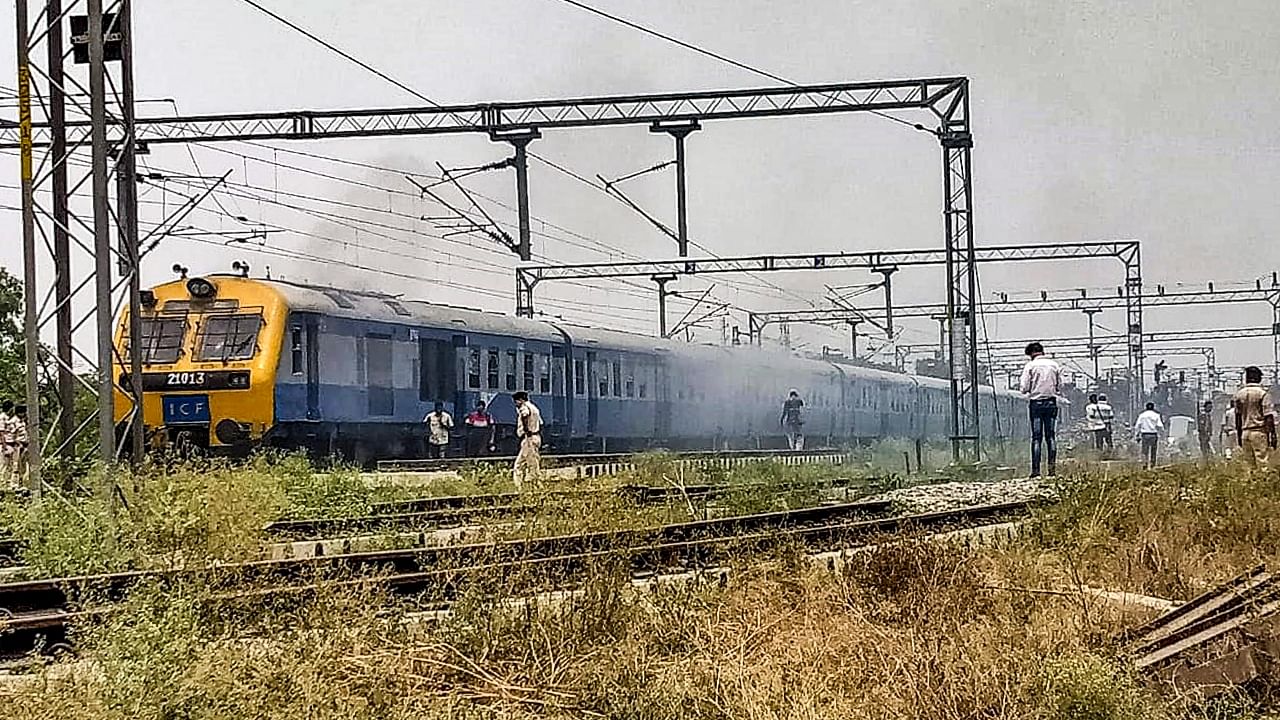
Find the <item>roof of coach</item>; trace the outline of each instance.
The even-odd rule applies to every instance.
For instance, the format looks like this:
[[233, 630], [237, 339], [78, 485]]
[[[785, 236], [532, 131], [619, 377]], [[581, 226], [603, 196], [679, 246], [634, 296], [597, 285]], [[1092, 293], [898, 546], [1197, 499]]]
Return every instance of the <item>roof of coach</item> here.
[[[640, 334], [580, 325], [559, 321], [533, 320], [495, 312], [416, 300], [374, 291], [340, 288], [275, 279], [252, 279], [277, 291], [292, 310], [395, 323], [413, 322], [436, 327], [450, 327], [496, 335], [506, 335], [551, 342], [562, 341], [562, 329], [576, 345], [646, 353], [670, 354], [683, 359], [712, 362], [728, 359], [773, 367], [826, 372], [836, 368], [846, 376], [890, 383], [918, 384], [923, 387], [949, 389], [948, 380], [905, 374], [802, 357], [786, 351], [755, 347], [731, 347], [674, 342]], [[1000, 390], [999, 395], [1017, 395], [1009, 391]], [[240, 276], [211, 275], [219, 279]], [[989, 394], [991, 388], [983, 386], [982, 391]]]

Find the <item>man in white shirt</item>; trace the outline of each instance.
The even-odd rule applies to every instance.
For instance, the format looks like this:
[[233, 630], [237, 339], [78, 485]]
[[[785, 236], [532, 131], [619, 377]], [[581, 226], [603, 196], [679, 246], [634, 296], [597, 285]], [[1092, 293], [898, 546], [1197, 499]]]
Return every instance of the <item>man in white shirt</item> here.
[[1136, 438], [1140, 441], [1143, 457], [1144, 469], [1151, 469], [1155, 467], [1158, 443], [1161, 432], [1165, 431], [1161, 415], [1156, 411], [1154, 403], [1147, 403], [1144, 411], [1140, 414], [1135, 422], [1134, 430]]
[[1099, 394], [1097, 409], [1098, 414], [1104, 427], [1102, 440], [1105, 446], [1104, 458], [1109, 458], [1114, 449], [1113, 435], [1114, 410], [1105, 394]]
[[1020, 384], [1021, 392], [1028, 397], [1031, 432], [1031, 477], [1039, 477], [1041, 473], [1042, 444], [1047, 455], [1048, 475], [1054, 475], [1056, 464], [1056, 437], [1057, 399], [1061, 390], [1061, 368], [1056, 362], [1046, 357], [1041, 342], [1031, 342], [1026, 348], [1026, 353], [1030, 359], [1023, 369]]
[[1104, 447], [1106, 424], [1102, 419], [1099, 404], [1099, 397], [1096, 393], [1089, 395], [1088, 403], [1085, 407], [1086, 428], [1093, 435], [1094, 449], [1100, 454]]
[[428, 431], [427, 446], [429, 458], [436, 459], [444, 458], [450, 442], [450, 435], [454, 425], [453, 417], [445, 410], [442, 402], [436, 401], [433, 411], [424, 418], [424, 422], [427, 426]]
[[538, 481], [540, 474], [540, 456], [542, 421], [539, 409], [530, 401], [527, 391], [515, 392], [512, 397], [517, 409], [517, 435], [520, 439], [520, 447], [513, 469], [513, 480], [517, 491], [522, 491], [526, 477]]

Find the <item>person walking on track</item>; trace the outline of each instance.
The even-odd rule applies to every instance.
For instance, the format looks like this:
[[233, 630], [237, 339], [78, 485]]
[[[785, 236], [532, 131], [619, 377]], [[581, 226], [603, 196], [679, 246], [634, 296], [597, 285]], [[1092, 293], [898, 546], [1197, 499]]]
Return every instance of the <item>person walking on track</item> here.
[[1031, 432], [1031, 477], [1041, 477], [1042, 451], [1046, 455], [1048, 475], [1053, 476], [1056, 470], [1056, 421], [1058, 413], [1057, 399], [1061, 392], [1061, 368], [1056, 362], [1045, 356], [1043, 346], [1039, 341], [1028, 344], [1025, 351], [1029, 359], [1022, 372], [1020, 382], [1020, 391], [1028, 397]]
[[1235, 435], [1237, 443], [1251, 471], [1265, 471], [1269, 469], [1270, 452], [1277, 444], [1275, 413], [1273, 402], [1268, 390], [1262, 386], [1262, 371], [1256, 365], [1245, 368], [1245, 384], [1235, 394], [1233, 398]]
[[780, 421], [786, 434], [789, 450], [804, 450], [804, 443], [803, 426], [804, 422], [803, 413], [804, 404], [799, 395], [798, 389], [791, 389], [788, 398], [784, 401]]
[[530, 400], [527, 392], [517, 391], [512, 397], [517, 409], [517, 419], [516, 432], [520, 440], [520, 448], [513, 467], [513, 480], [517, 491], [522, 490], [526, 479], [531, 479], [536, 482], [540, 476], [540, 457], [542, 420], [539, 409]]
[[1151, 469], [1155, 467], [1159, 437], [1165, 429], [1161, 415], [1156, 411], [1154, 403], [1148, 402], [1144, 410], [1135, 421], [1134, 431], [1136, 438], [1140, 442], [1144, 469]]

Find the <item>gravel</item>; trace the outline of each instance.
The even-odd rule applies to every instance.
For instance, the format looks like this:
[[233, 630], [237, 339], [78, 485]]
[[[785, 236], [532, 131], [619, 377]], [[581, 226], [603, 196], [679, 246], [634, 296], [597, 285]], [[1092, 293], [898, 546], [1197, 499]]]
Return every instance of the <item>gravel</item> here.
[[1020, 478], [1014, 479], [979, 482], [951, 482], [916, 486], [889, 491], [869, 499], [879, 501], [889, 501], [904, 512], [913, 514], [944, 511], [973, 506], [1022, 501], [1053, 496], [1053, 487], [1038, 480]]

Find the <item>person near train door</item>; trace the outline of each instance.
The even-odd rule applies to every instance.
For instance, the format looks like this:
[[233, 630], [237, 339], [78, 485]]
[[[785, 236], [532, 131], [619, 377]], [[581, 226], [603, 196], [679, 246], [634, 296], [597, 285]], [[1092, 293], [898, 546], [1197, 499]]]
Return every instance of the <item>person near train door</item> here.
[[518, 492], [523, 489], [525, 480], [530, 479], [536, 482], [540, 477], [540, 457], [542, 420], [539, 409], [530, 400], [527, 392], [519, 391], [511, 395], [517, 409], [516, 433], [520, 440], [519, 451], [513, 467], [513, 481]]
[[1137, 417], [1134, 427], [1135, 438], [1140, 442], [1144, 469], [1151, 469], [1155, 467], [1160, 434], [1166, 429], [1161, 416], [1156, 410], [1154, 403], [1148, 402], [1143, 412]]
[[445, 457], [446, 451], [450, 442], [450, 435], [454, 425], [453, 417], [445, 410], [443, 402], [437, 401], [434, 405], [434, 410], [424, 418], [428, 433], [427, 441], [428, 458], [439, 459]]
[[1047, 469], [1050, 476], [1055, 475], [1056, 463], [1056, 421], [1058, 413], [1057, 399], [1061, 392], [1061, 368], [1055, 361], [1045, 356], [1043, 346], [1039, 341], [1027, 344], [1025, 352], [1029, 359], [1022, 372], [1020, 380], [1020, 390], [1028, 398], [1031, 435], [1031, 478], [1041, 476], [1042, 448], [1047, 458]]
[[1278, 446], [1274, 404], [1268, 390], [1262, 386], [1262, 370], [1255, 366], [1245, 368], [1245, 384], [1235, 393], [1233, 400], [1236, 441], [1251, 471], [1268, 471], [1270, 451]]
[[780, 422], [784, 429], [790, 450], [804, 450], [804, 443], [803, 427], [804, 423], [803, 411], [804, 404], [799, 395], [798, 389], [790, 389], [788, 398], [784, 402], [780, 418]]
[[464, 423], [466, 430], [466, 451], [468, 456], [475, 457], [483, 456], [494, 449], [495, 439], [495, 428], [492, 417], [487, 411], [485, 401], [480, 400], [472, 411], [465, 416]]

